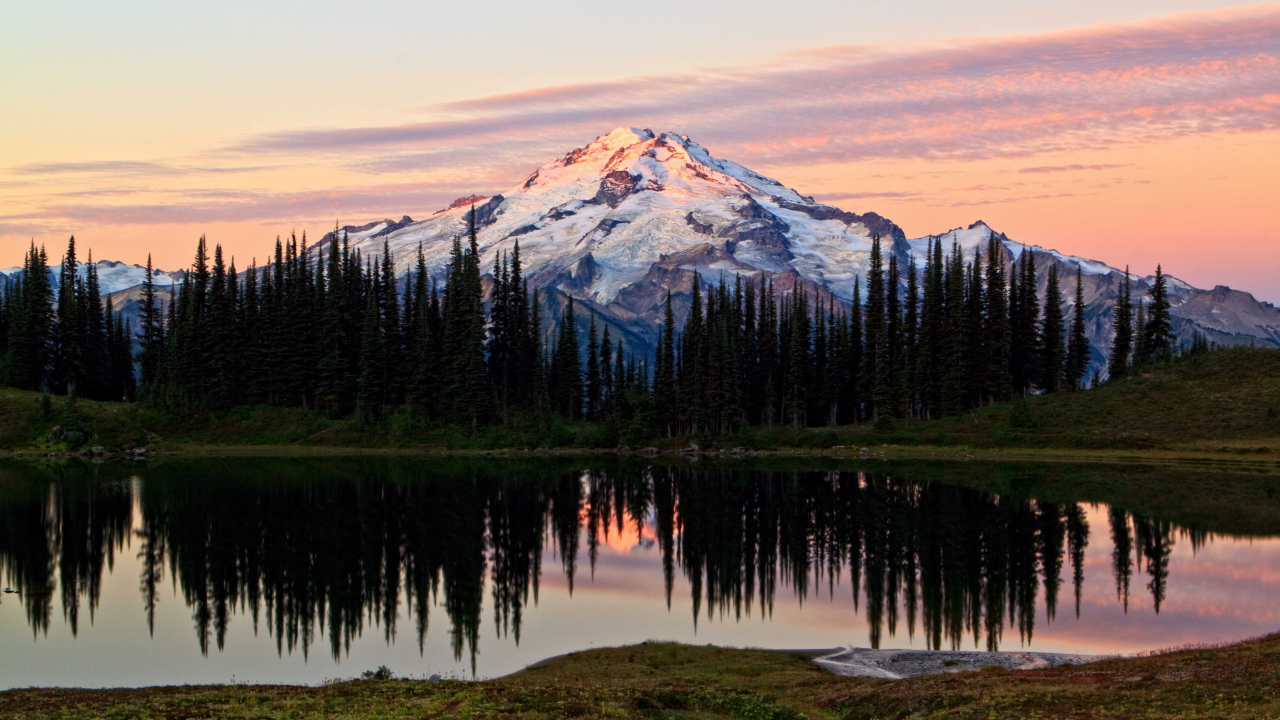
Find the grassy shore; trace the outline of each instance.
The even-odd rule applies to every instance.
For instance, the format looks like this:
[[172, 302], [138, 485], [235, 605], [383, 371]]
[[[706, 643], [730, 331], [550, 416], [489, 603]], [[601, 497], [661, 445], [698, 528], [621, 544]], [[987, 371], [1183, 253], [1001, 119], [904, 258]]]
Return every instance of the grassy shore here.
[[649, 445], [675, 450], [695, 441], [704, 447], [767, 450], [881, 446], [919, 449], [946, 448], [955, 453], [1009, 449], [1052, 455], [1189, 456], [1259, 458], [1280, 454], [1280, 351], [1238, 348], [1176, 361], [1132, 378], [1106, 384], [1097, 390], [1022, 399], [943, 419], [821, 428], [752, 427], [732, 436], [715, 438], [653, 438], [628, 428], [539, 417], [473, 430], [420, 424], [403, 414], [390, 415], [376, 424], [360, 426], [351, 419], [331, 419], [306, 409], [247, 406], [220, 412], [198, 410], [170, 411], [144, 405], [79, 401], [70, 413], [63, 398], [42, 399], [37, 393], [0, 389], [0, 449], [23, 454], [70, 450], [66, 442], [48, 440], [54, 426], [83, 431], [86, 446], [100, 445], [110, 451], [141, 447], [164, 451], [206, 451], [212, 448], [253, 447], [269, 452], [314, 448], [378, 449], [408, 451], [478, 451], [539, 448], [594, 449]]
[[1223, 647], [1193, 649], [1035, 671], [984, 670], [894, 681], [837, 677], [811, 663], [803, 654], [654, 643], [587, 651], [558, 658], [504, 678], [483, 682], [364, 679], [312, 687], [234, 685], [97, 690], [31, 689], [0, 692], [0, 718], [56, 718], [60, 720], [146, 718], [708, 718], [1081, 718], [1085, 717], [1236, 718], [1280, 718], [1280, 634]]

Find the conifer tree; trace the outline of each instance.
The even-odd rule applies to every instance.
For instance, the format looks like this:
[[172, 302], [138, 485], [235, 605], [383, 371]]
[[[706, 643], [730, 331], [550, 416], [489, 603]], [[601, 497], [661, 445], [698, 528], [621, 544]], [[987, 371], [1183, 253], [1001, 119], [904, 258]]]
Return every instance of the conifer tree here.
[[154, 284], [154, 274], [151, 255], [148, 254], [140, 314], [141, 348], [138, 356], [141, 386], [148, 387], [156, 383], [161, 357], [164, 331], [161, 310], [157, 302]]
[[553, 364], [554, 386], [554, 398], [557, 410], [567, 418], [578, 419], [582, 417], [584, 393], [580, 351], [577, 333], [573, 298], [568, 295], [566, 307], [562, 315]]
[[1131, 284], [1128, 266], [1126, 267], [1123, 284], [1113, 308], [1113, 322], [1114, 336], [1108, 366], [1109, 379], [1118, 379], [1127, 375], [1131, 355], [1133, 354], [1133, 315], [1134, 311], [1131, 296]]
[[600, 363], [600, 348], [594, 313], [590, 313], [586, 359], [585, 382], [586, 418], [590, 420], [597, 420], [600, 413], [603, 393]]
[[953, 240], [951, 256], [946, 270], [945, 315], [943, 376], [941, 386], [941, 413], [946, 414], [957, 414], [966, 409], [969, 349], [967, 345], [969, 320], [966, 298], [966, 267], [959, 245]]
[[985, 318], [986, 322], [984, 343], [986, 347], [985, 392], [987, 403], [1007, 399], [1012, 393], [1012, 383], [1010, 373], [1010, 320], [1003, 248], [993, 233], [988, 242], [986, 304]]
[[1146, 365], [1150, 360], [1147, 345], [1148, 336], [1145, 329], [1147, 312], [1143, 301], [1140, 297], [1135, 300], [1134, 311], [1134, 345], [1132, 357], [1132, 366], [1139, 366]]
[[1151, 290], [1151, 301], [1148, 309], [1144, 331], [1144, 352], [1147, 363], [1166, 359], [1172, 356], [1176, 342], [1173, 332], [1167, 286], [1167, 277], [1163, 274], [1161, 266], [1158, 264]]
[[903, 321], [903, 350], [901, 362], [901, 391], [906, 417], [911, 418], [918, 417], [921, 404], [920, 390], [921, 386], [920, 334], [919, 308], [920, 305], [918, 271], [914, 256], [909, 262]]
[[877, 418], [883, 402], [884, 390], [876, 391], [881, 378], [880, 362], [886, 350], [883, 336], [885, 324], [885, 290], [883, 272], [883, 263], [879, 234], [874, 234], [872, 240], [867, 275], [867, 295], [865, 303], [863, 330], [865, 351], [862, 364], [861, 395], [868, 404], [867, 414], [873, 420]]
[[356, 412], [358, 422], [365, 424], [374, 422], [381, 416], [384, 393], [383, 382], [384, 377], [382, 324], [376, 291], [368, 294], [363, 315], [363, 324], [360, 349], [361, 363], [357, 386]]
[[1090, 352], [1084, 317], [1085, 309], [1082, 272], [1078, 264], [1076, 270], [1076, 281], [1071, 328], [1067, 345], [1067, 357], [1064, 378], [1068, 389], [1076, 390], [1081, 388], [1089, 362]]
[[601, 390], [600, 409], [601, 418], [608, 418], [611, 414], [611, 405], [614, 400], [614, 375], [612, 342], [608, 325], [606, 323], [599, 345], [599, 372]]
[[1053, 263], [1049, 270], [1040, 345], [1041, 346], [1039, 384], [1047, 392], [1057, 392], [1061, 386], [1065, 356], [1062, 299], [1058, 279], [1057, 264]]
[[16, 281], [7, 304], [9, 335], [7, 356], [8, 383], [22, 389], [47, 391], [51, 389], [55, 325], [56, 319], [52, 305], [54, 294], [48, 278], [48, 261], [44, 246], [37, 249], [33, 241], [24, 260], [22, 272]]
[[58, 392], [69, 394], [83, 393], [84, 368], [81, 344], [82, 332], [78, 303], [83, 299], [79, 281], [75, 239], [72, 235], [60, 267], [56, 322], [55, 365], [56, 388]]
[[674, 434], [677, 418], [675, 414], [676, 395], [675, 364], [675, 323], [670, 290], [667, 291], [664, 306], [664, 319], [655, 362], [654, 385], [655, 406], [660, 427], [664, 427], [668, 438]]
[[846, 369], [846, 387], [844, 404], [851, 421], [858, 422], [866, 417], [864, 408], [869, 404], [867, 398], [862, 394], [860, 385], [863, 371], [864, 359], [863, 327], [863, 310], [860, 286], [861, 279], [856, 276], [850, 312]]

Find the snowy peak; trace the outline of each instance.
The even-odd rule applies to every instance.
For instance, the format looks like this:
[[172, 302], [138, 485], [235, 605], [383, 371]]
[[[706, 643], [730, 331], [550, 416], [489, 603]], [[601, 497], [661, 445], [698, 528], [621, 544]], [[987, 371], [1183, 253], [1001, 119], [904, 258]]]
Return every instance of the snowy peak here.
[[670, 132], [655, 134], [652, 130], [620, 127], [575, 150], [542, 166], [518, 186], [503, 194], [538, 192], [557, 186], [587, 185], [593, 182], [625, 183], [624, 172], [632, 186], [649, 190], [691, 194], [727, 192], [781, 197], [790, 201], [813, 202], [778, 182], [731, 162], [718, 159], [686, 135]]

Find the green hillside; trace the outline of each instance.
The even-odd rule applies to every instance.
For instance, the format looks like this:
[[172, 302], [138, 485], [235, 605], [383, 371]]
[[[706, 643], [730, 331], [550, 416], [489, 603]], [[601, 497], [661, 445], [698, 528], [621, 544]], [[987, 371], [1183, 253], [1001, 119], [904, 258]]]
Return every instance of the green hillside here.
[[960, 416], [933, 421], [897, 422], [891, 428], [863, 426], [801, 430], [757, 429], [742, 434], [744, 442], [757, 447], [809, 447], [880, 443], [914, 445], [965, 446], [981, 448], [1029, 448], [1233, 451], [1238, 452], [1280, 452], [1280, 352], [1272, 349], [1235, 348], [1182, 359], [1150, 369], [1135, 377], [1106, 383], [1095, 390], [1048, 395], [995, 405]]
[[[1179, 360], [1090, 391], [1049, 395], [999, 404], [954, 417], [930, 421], [907, 421], [826, 428], [752, 428], [730, 437], [691, 439], [706, 447], [749, 447], [758, 449], [855, 447], [877, 445], [1116, 450], [1223, 451], [1238, 453], [1280, 453], [1280, 350], [1235, 348]], [[532, 418], [523, 423], [472, 430], [415, 425], [404, 415], [391, 415], [372, 425], [359, 426], [352, 420], [331, 420], [307, 409], [248, 406], [222, 412], [162, 410], [142, 405], [79, 401], [68, 411], [66, 398], [44, 398], [40, 394], [0, 388], [0, 449], [44, 453], [100, 445], [110, 451], [138, 447], [177, 450], [193, 446], [278, 445], [325, 447], [490, 449], [528, 447], [607, 447], [648, 444], [671, 448], [688, 446], [690, 438], [667, 439], [629, 435], [625, 429], [553, 418]], [[53, 428], [62, 428], [63, 439], [49, 440]]]

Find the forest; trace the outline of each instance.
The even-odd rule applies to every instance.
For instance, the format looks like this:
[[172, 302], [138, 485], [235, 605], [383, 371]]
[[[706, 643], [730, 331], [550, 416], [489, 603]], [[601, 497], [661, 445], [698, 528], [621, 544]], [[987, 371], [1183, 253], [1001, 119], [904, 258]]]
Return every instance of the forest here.
[[[73, 236], [55, 276], [44, 248], [31, 245], [20, 276], [0, 295], [0, 380], [7, 386], [92, 399], [135, 401], [172, 409], [218, 410], [254, 404], [308, 408], [334, 418], [354, 417], [363, 424], [400, 412], [422, 425], [471, 427], [533, 419], [554, 413], [569, 419], [608, 424], [647, 436], [726, 435], [750, 425], [802, 427], [936, 418], [1031, 394], [1076, 391], [1100, 382], [1086, 375], [1091, 352], [1086, 333], [1078, 268], [1073, 302], [1067, 302], [1056, 267], [1050, 267], [1042, 302], [1030, 253], [1008, 263], [996, 239], [970, 256], [935, 239], [924, 267], [902, 266], [873, 239], [865, 290], [858, 284], [851, 305], [799, 291], [780, 293], [768, 278], [720, 277], [714, 284], [694, 277], [688, 315], [678, 328], [669, 291], [656, 353], [640, 355], [613, 338], [603, 318], [555, 289], [531, 290], [522, 272], [518, 241], [483, 276], [473, 207], [468, 237], [455, 239], [447, 274], [433, 279], [420, 250], [415, 267], [399, 279], [388, 248], [378, 257], [364, 257], [343, 237], [311, 250], [304, 239], [277, 240], [270, 262], [240, 272], [201, 237], [191, 267], [173, 293], [153, 287], [150, 256], [137, 328], [102, 300], [91, 257], [81, 274]], [[1116, 304], [1109, 379], [1182, 352], [1208, 349], [1200, 335], [1182, 349], [1172, 331], [1165, 277], [1158, 267], [1149, 303], [1135, 302], [1126, 287]], [[578, 313], [589, 315], [582, 333]]]

